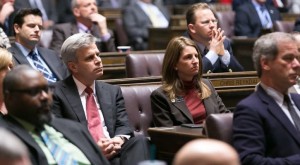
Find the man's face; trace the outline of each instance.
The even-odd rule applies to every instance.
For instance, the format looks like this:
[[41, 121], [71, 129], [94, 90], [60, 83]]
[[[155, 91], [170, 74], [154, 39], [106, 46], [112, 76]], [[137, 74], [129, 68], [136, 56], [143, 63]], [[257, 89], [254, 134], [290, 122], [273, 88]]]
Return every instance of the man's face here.
[[268, 70], [269, 74], [268, 78], [272, 80], [274, 86], [273, 87], [280, 91], [281, 90], [286, 90], [297, 82], [297, 77], [300, 72], [299, 73], [300, 65], [298, 60], [300, 59], [300, 55], [298, 51], [298, 48], [296, 43], [292, 41], [285, 41], [281, 42], [277, 45], [278, 49], [278, 53], [276, 58], [272, 60], [264, 59], [262, 63], [263, 69]]
[[16, 24], [15, 23], [14, 28], [16, 33], [17, 41], [18, 41], [23, 45], [34, 45], [38, 43], [40, 39], [41, 33], [41, 32], [43, 25], [42, 18], [39, 16], [30, 14], [24, 17], [24, 21], [23, 25], [20, 26]]
[[82, 82], [91, 82], [97, 79], [103, 75], [103, 67], [102, 62], [100, 57], [100, 53], [96, 45], [97, 44], [93, 44], [89, 46], [84, 48], [81, 48], [76, 52], [77, 60], [76, 62], [69, 62], [68, 66], [71, 70], [74, 76]]
[[203, 41], [207, 42], [211, 40], [213, 32], [213, 30], [216, 30], [217, 28], [217, 20], [214, 15], [212, 11], [209, 9], [198, 9], [195, 13], [195, 23], [193, 24], [189, 24], [188, 27], [190, 31], [193, 34], [194, 38], [192, 38], [198, 42]]
[[29, 72], [28, 70], [23, 72], [20, 76], [20, 80], [14, 88], [14, 89], [10, 91], [5, 100], [8, 105], [8, 111], [9, 113], [34, 125], [39, 126], [45, 123], [49, 123], [51, 120], [50, 106], [52, 102], [52, 92], [49, 87], [47, 82], [41, 73], [34, 70]]
[[76, 8], [74, 8], [73, 12], [76, 17], [84, 18], [86, 19], [90, 19], [90, 15], [94, 13], [98, 13], [98, 11], [97, 4], [95, 0], [77, 0], [78, 4]]

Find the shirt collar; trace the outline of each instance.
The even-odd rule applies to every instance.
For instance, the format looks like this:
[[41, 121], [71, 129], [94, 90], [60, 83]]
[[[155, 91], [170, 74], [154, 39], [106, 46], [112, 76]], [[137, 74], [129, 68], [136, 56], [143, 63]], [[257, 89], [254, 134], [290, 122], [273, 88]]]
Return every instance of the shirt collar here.
[[[24, 56], [27, 57], [32, 50], [28, 49], [19, 43], [17, 42], [15, 42], [16, 45], [21, 51]], [[38, 51], [36, 47], [34, 47], [33, 51], [37, 54], [38, 54]]]
[[252, 0], [252, 4], [253, 4], [255, 8], [260, 10], [261, 7], [266, 8], [265, 4], [262, 5], [258, 3], [257, 2], [256, 0]]
[[[77, 79], [73, 76], [72, 76], [75, 83], [77, 87], [78, 92], [80, 95], [84, 95], [85, 94], [84, 90], [86, 89], [86, 85], [85, 85], [82, 83]], [[96, 93], [95, 86], [95, 82], [89, 87], [93, 89], [94, 96]]]
[[86, 26], [83, 24], [79, 22], [77, 22], [77, 26], [79, 30], [79, 32], [82, 32], [87, 33], [85, 32], [90, 31], [90, 29]]
[[[279, 105], [283, 105], [284, 101], [284, 97], [283, 94], [279, 92], [273, 88], [269, 87], [261, 82], [260, 83], [261, 87], [265, 90], [267, 94], [273, 98]], [[288, 93], [287, 95], [290, 97]]]

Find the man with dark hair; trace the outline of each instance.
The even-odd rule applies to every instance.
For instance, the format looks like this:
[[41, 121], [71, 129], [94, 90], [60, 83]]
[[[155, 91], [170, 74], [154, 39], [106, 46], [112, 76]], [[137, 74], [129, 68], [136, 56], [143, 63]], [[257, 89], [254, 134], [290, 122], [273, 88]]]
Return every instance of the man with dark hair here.
[[22, 9], [17, 12], [14, 21], [15, 43], [12, 44], [10, 50], [8, 51], [12, 52], [15, 64], [26, 64], [42, 72], [45, 78], [50, 82], [55, 82], [63, 79], [69, 75], [68, 70], [59, 57], [54, 51], [44, 48], [38, 46], [39, 40], [40, 42], [42, 26], [43, 28], [42, 14], [39, 9]]
[[232, 138], [233, 144], [239, 154], [242, 165], [299, 165], [300, 159], [300, 96], [297, 94], [292, 94], [288, 93], [288, 89], [296, 83], [300, 72], [300, 57], [296, 41], [292, 34], [280, 32], [276, 32], [261, 36], [254, 44], [253, 53], [253, 61], [259, 77], [261, 81], [257, 87], [255, 92], [240, 102], [236, 107], [233, 120], [233, 136]]
[[16, 67], [5, 76], [3, 83], [4, 100], [8, 113], [9, 114], [3, 117], [4, 122], [0, 124], [9, 130], [18, 137], [19, 137], [26, 146], [29, 151], [31, 160], [33, 165], [40, 165], [57, 164], [61, 165], [78, 164], [103, 165], [107, 165], [109, 164], [99, 149], [86, 129], [79, 124], [70, 120], [60, 119], [53, 117], [50, 111], [50, 106], [52, 102], [52, 91], [46, 80], [41, 73], [26, 65], [21, 65]]
[[234, 56], [231, 48], [230, 41], [223, 35], [224, 31], [217, 27], [218, 22], [213, 12], [209, 6], [205, 3], [196, 3], [198, 4], [191, 5], [188, 9], [186, 13], [186, 18], [188, 31], [183, 35], [190, 38], [196, 42], [202, 54], [203, 73], [218, 72], [229, 72], [244, 71], [243, 67], [239, 63]]

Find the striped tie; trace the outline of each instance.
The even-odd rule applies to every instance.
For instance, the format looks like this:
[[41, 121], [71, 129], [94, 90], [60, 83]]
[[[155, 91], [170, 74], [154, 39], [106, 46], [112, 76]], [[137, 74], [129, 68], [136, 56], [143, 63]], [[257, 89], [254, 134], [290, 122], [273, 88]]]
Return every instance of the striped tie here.
[[46, 145], [48, 149], [49, 149], [52, 155], [56, 161], [58, 165], [76, 165], [79, 163], [74, 159], [73, 159], [71, 155], [65, 151], [57, 144], [51, 139], [46, 131], [42, 131], [40, 134], [43, 141]]
[[31, 58], [33, 62], [33, 63], [38, 70], [42, 73], [43, 73], [44, 77], [46, 78], [48, 82], [52, 82], [53, 83], [57, 81], [55, 77], [54, 77], [52, 73], [51, 73], [44, 67], [42, 63], [37, 56], [37, 54], [33, 51], [32, 50], [29, 54], [29, 58], [30, 56]]

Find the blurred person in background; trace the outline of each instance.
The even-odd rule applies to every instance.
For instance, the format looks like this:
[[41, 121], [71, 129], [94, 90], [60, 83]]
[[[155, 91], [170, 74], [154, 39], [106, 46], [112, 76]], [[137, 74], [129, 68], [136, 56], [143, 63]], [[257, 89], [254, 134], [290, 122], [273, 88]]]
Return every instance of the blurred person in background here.
[[2, 87], [3, 85], [3, 80], [8, 71], [10, 71], [12, 69], [13, 65], [12, 55], [8, 50], [1, 48], [0, 49], [0, 115], [4, 115], [7, 114], [7, 110], [5, 105], [4, 102]]

